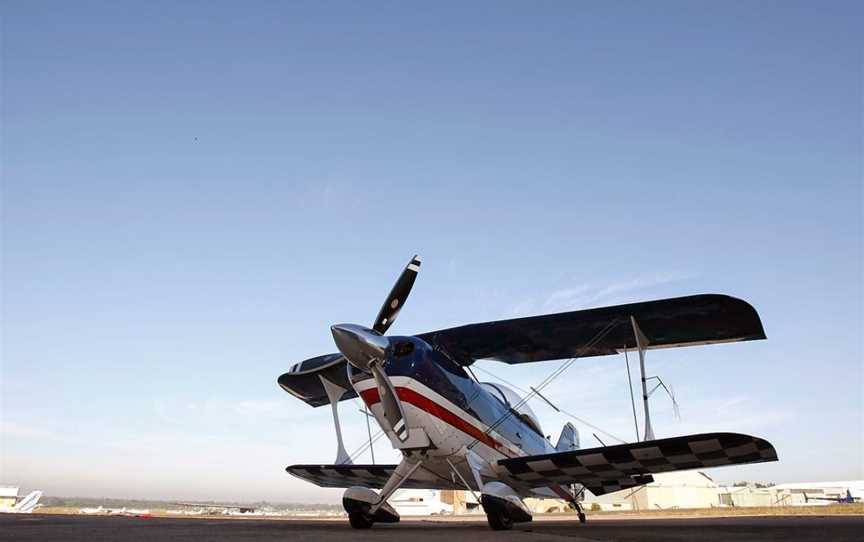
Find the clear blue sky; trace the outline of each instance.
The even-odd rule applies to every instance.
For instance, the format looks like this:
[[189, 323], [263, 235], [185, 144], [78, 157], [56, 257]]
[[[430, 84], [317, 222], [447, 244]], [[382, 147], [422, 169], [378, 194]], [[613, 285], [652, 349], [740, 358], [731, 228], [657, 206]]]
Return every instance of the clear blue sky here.
[[[768, 341], [651, 353], [648, 366], [676, 387], [683, 419], [674, 421], [667, 400], [655, 400], [657, 435], [716, 430], [744, 431], [770, 439], [778, 448], [780, 463], [710, 471], [719, 480], [795, 481], [862, 478], [862, 470], [862, 8], [860, 3], [735, 2], [492, 2], [419, 4], [395, 2], [187, 2], [2, 3], [2, 434], [0, 481], [67, 495], [338, 501], [339, 493], [314, 488], [283, 473], [285, 464], [334, 460], [328, 409], [311, 409], [278, 389], [274, 379], [300, 359], [335, 350], [327, 326], [337, 322], [370, 323], [400, 269], [415, 252], [424, 257], [423, 272], [393, 331], [407, 334], [469, 322], [701, 292], [722, 292], [748, 299], [761, 313]], [[563, 407], [627, 439], [633, 432], [622, 359], [602, 358], [576, 363], [549, 392]], [[509, 369], [484, 361], [481, 366], [526, 386], [540, 381], [556, 363]], [[366, 429], [354, 403], [344, 403], [350, 449], [361, 445]], [[534, 403], [553, 439], [566, 419]], [[382, 444], [377, 459], [393, 457]]]

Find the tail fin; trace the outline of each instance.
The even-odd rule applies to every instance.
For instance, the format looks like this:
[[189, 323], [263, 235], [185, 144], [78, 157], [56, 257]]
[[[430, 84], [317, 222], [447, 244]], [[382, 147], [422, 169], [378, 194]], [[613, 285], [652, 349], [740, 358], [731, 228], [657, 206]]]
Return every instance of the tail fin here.
[[579, 436], [578, 432], [570, 422], [567, 422], [563, 428], [560, 436], [556, 445], [556, 450], [560, 452], [576, 450], [580, 449]]
[[42, 496], [42, 491], [36, 491], [32, 492], [22, 499], [11, 508], [11, 512], [22, 513], [31, 513], [38, 506], [38, 502]]

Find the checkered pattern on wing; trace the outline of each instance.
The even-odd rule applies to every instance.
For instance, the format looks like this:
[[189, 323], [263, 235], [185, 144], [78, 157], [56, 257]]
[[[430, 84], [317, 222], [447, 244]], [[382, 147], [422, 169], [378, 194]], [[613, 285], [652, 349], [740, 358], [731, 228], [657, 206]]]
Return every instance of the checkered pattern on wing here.
[[654, 473], [776, 460], [777, 456], [773, 446], [765, 440], [746, 435], [727, 433], [714, 433], [679, 437], [622, 445], [503, 460], [499, 462], [513, 479], [539, 487], [554, 484], [581, 483], [597, 495], [650, 482], [645, 480], [633, 481], [633, 477]]
[[[396, 468], [396, 465], [296, 465], [285, 468], [288, 473], [321, 487], [327, 487], [344, 488], [357, 486], [378, 489], [383, 487]], [[405, 482], [402, 487], [410, 489], [461, 489], [460, 485], [449, 480], [443, 480], [421, 469], [413, 474], [410, 480]]]
[[594, 482], [590, 485], [584, 484], [587, 489], [597, 496], [634, 487], [652, 482], [653, 478], [649, 475], [637, 481], [632, 478], [628, 477], [616, 479], [602, 480]]
[[286, 471], [295, 476], [308, 481], [321, 487], [349, 487], [356, 486], [374, 488], [380, 488], [384, 485], [396, 467], [395, 465], [298, 465], [287, 467]]

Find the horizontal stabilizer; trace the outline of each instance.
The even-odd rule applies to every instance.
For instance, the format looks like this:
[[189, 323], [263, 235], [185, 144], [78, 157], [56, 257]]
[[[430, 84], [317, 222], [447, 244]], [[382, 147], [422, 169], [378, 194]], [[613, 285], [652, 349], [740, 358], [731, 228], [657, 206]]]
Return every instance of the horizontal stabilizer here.
[[511, 478], [531, 487], [545, 487], [553, 485], [582, 484], [594, 494], [599, 495], [652, 482], [651, 474], [682, 470], [701, 469], [719, 466], [775, 461], [778, 457], [773, 446], [765, 440], [747, 435], [732, 433], [708, 433], [573, 451], [500, 460], [498, 464], [504, 467]]
[[[295, 465], [287, 467], [286, 471], [292, 475], [321, 487], [346, 488], [351, 487], [382, 488], [398, 466], [394, 464], [386, 465], [358, 465]], [[465, 489], [461, 485], [449, 479], [441, 477], [425, 469], [421, 465], [400, 487], [411, 489]]]

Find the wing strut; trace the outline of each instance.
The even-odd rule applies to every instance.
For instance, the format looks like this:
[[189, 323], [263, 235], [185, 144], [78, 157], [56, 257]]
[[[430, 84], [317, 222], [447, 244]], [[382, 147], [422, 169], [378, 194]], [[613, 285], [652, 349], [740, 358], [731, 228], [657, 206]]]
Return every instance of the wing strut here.
[[338, 404], [340, 399], [348, 390], [328, 380], [321, 375], [318, 375], [323, 386], [331, 406], [336, 434], [337, 440], [337, 456], [334, 464], [353, 464], [350, 457], [344, 446], [340, 423], [338, 413]]
[[[630, 319], [639, 356], [643, 402], [645, 419], [644, 436], [643, 441], [655, 440], [654, 433], [650, 418], [649, 399], [658, 388], [662, 387], [671, 398], [676, 418], [680, 417], [678, 410], [678, 404], [673, 391], [662, 380], [659, 376], [646, 376], [645, 363], [646, 350], [650, 347], [650, 342], [640, 328], [634, 316], [630, 315]], [[632, 382], [630, 387], [631, 395], [631, 406], [633, 406], [634, 422], [636, 426], [637, 442], [639, 439], [639, 429], [636, 421], [635, 404], [633, 404]], [[628, 382], [630, 382], [629, 361], [627, 358], [627, 347], [623, 349], [627, 363], [628, 375]], [[657, 383], [649, 392], [647, 383], [650, 380], [656, 380]]]
[[632, 383], [630, 367], [629, 362], [628, 352], [626, 346], [623, 349], [625, 357], [625, 362], [627, 371], [628, 383], [628, 387], [630, 395], [632, 411], [634, 422], [635, 431], [636, 437], [636, 441], [639, 442], [639, 430], [633, 390]]
[[640, 361], [641, 381], [643, 395], [643, 399], [645, 419], [645, 431], [643, 441], [655, 440], [654, 434], [650, 419], [649, 405], [645, 367], [645, 350], [649, 343], [647, 339], [639, 327], [635, 317], [631, 316], [630, 318], [634, 333]]

